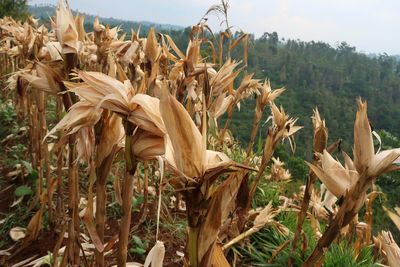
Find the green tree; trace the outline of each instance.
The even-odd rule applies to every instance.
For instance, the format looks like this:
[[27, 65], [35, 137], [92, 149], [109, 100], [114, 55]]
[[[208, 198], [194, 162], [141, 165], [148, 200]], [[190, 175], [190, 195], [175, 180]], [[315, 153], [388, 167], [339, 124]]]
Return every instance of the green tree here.
[[26, 18], [28, 14], [27, 7], [27, 0], [1, 0], [0, 3], [0, 18], [4, 17], [5, 16], [10, 16], [16, 19], [24, 19]]

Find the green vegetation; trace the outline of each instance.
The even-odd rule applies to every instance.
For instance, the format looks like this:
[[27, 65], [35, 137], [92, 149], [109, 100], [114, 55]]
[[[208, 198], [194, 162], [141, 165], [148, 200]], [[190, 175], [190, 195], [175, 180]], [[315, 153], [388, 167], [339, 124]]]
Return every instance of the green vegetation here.
[[[385, 54], [373, 57], [357, 52], [355, 48], [343, 43], [336, 48], [321, 42], [305, 42], [297, 40], [279, 40], [277, 33], [265, 33], [261, 38], [251, 40], [249, 48], [249, 72], [256, 72], [255, 76], [260, 79], [269, 78], [274, 88], [284, 86], [287, 90], [278, 101], [286, 108], [289, 114], [293, 114], [299, 117], [299, 124], [306, 127], [296, 136], [297, 150], [297, 155], [311, 157], [311, 122], [310, 118], [312, 109], [318, 106], [326, 121], [329, 129], [331, 142], [340, 138], [345, 140], [343, 146], [346, 151], [351, 151], [350, 145], [353, 139], [352, 132], [355, 111], [353, 103], [359, 95], [368, 101], [370, 119], [375, 129], [384, 129], [392, 133], [397, 133], [400, 126], [400, 107], [400, 63], [396, 59]], [[242, 106], [241, 111], [236, 114], [233, 131], [243, 142], [247, 141], [248, 136], [247, 132], [251, 125], [253, 103], [249, 102]]]
[[27, 0], [1, 0], [0, 3], [0, 18], [4, 17], [5, 16], [10, 16], [16, 19], [21, 19], [21, 20], [26, 18], [28, 14], [27, 5]]

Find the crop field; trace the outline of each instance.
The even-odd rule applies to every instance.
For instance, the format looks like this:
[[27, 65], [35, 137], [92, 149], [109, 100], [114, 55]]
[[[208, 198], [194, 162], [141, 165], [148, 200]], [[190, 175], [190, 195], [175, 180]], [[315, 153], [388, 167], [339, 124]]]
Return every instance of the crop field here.
[[[288, 114], [283, 106], [274, 102], [286, 93], [286, 88], [273, 88], [268, 78], [256, 79], [248, 69], [249, 34], [242, 32], [234, 34], [228, 20], [229, 4], [225, 1], [210, 7], [198, 24], [191, 27], [186, 51], [180, 49], [169, 34], [151, 28], [144, 32], [140, 28], [125, 33], [118, 27], [103, 25], [97, 17], [90, 32], [85, 27], [85, 16], [73, 15], [67, 2], [60, 1], [49, 24], [40, 24], [33, 16], [20, 21], [7, 16], [0, 19], [0, 266], [200, 266], [400, 266], [400, 250], [391, 231], [373, 223], [376, 209], [381, 209], [400, 230], [400, 209], [395, 206], [378, 206], [377, 201], [385, 195], [374, 184], [381, 176], [400, 169], [400, 148], [383, 146], [380, 135], [373, 129], [369, 120], [367, 100], [359, 98], [353, 101], [354, 108], [351, 151], [344, 151], [341, 139], [332, 139], [323, 115], [316, 106], [311, 117], [312, 132], [308, 138], [312, 144], [311, 160], [303, 159], [308, 168], [306, 181], [294, 177], [277, 153], [282, 147], [294, 153], [296, 149], [296, 135], [303, 130], [295, 114]], [[252, 126], [248, 130], [248, 144], [240, 143], [231, 132], [231, 125], [242, 103], [249, 99], [254, 99]], [[223, 31], [216, 33], [207, 24], [207, 17], [216, 14], [223, 18]], [[235, 52], [240, 58], [230, 56]]]

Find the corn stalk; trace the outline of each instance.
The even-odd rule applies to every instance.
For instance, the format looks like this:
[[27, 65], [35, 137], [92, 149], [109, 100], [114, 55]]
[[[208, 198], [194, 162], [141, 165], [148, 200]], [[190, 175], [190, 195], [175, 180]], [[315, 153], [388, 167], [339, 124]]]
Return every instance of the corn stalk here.
[[[96, 184], [96, 230], [101, 242], [104, 244], [104, 233], [106, 218], [107, 220], [106, 213], [106, 205], [107, 201], [106, 190], [106, 184], [107, 178], [117, 151], [117, 147], [115, 145], [111, 153], [104, 159], [100, 166], [96, 166], [96, 177], [97, 175]], [[97, 249], [95, 252], [96, 258], [96, 262], [97, 266], [104, 266], [104, 252], [99, 252]]]
[[315, 266], [316, 263], [320, 261], [324, 254], [324, 251], [328, 248], [338, 235], [341, 229], [349, 224], [354, 218], [358, 213], [359, 208], [357, 205], [359, 201], [360, 196], [365, 192], [375, 179], [375, 177], [367, 177], [367, 171], [365, 171], [360, 177], [356, 184], [349, 190], [345, 196], [342, 204], [338, 212], [333, 220], [329, 225], [322, 236], [318, 241], [317, 245], [309, 257], [302, 265], [304, 267], [308, 267]]
[[125, 118], [124, 124], [126, 137], [125, 138], [125, 175], [122, 187], [123, 187], [122, 200], [122, 216], [120, 229], [119, 234], [118, 259], [118, 266], [122, 267], [126, 266], [127, 254], [127, 250], [129, 237], [131, 217], [131, 204], [133, 193], [133, 181], [137, 166], [137, 162], [133, 153], [132, 141], [132, 137], [134, 132], [134, 125]]

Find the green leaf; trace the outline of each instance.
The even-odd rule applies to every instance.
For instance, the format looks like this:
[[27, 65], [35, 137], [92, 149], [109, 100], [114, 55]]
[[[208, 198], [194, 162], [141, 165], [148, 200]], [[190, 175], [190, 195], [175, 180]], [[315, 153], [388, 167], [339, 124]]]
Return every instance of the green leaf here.
[[31, 170], [33, 171], [29, 173], [27, 177], [28, 180], [33, 181], [37, 180], [38, 178], [38, 172], [35, 170]]
[[136, 197], [138, 198], [134, 198], [132, 199], [131, 208], [134, 210], [136, 210], [139, 206], [140, 205], [144, 202], [144, 196], [142, 195], [140, 196]]
[[29, 195], [33, 194], [33, 192], [31, 188], [25, 185], [23, 185], [18, 187], [17, 187], [15, 191], [15, 195], [18, 197], [22, 196]]
[[130, 249], [131, 252], [135, 254], [141, 255], [145, 254], [146, 250], [140, 247], [138, 247]]
[[135, 244], [136, 244], [141, 247], [145, 246], [144, 245], [141, 239], [139, 239], [141, 238], [135, 235], [132, 236], [134, 237], [132, 237]]
[[28, 161], [21, 160], [22, 165], [24, 166], [28, 173], [31, 173], [33, 170], [31, 163], [27, 162]]

